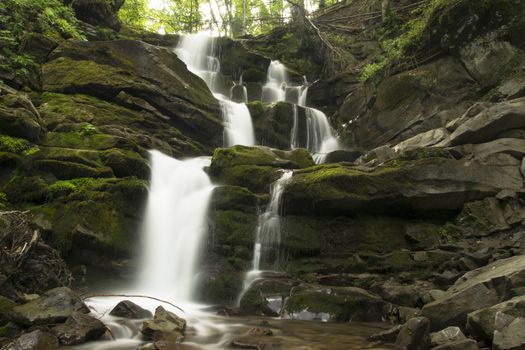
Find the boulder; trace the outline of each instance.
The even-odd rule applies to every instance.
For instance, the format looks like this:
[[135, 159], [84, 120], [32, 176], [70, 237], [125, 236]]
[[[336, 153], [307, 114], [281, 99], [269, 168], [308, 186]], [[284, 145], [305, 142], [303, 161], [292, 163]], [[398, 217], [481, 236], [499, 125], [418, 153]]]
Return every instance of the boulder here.
[[460, 49], [460, 58], [469, 72], [480, 84], [481, 88], [490, 88], [496, 86], [512, 65], [520, 58], [521, 54], [520, 50], [507, 41], [503, 41], [497, 40], [497, 33], [492, 32], [474, 40]]
[[402, 350], [426, 350], [430, 349], [430, 335], [429, 331], [430, 327], [430, 323], [428, 319], [424, 317], [415, 317], [408, 320], [403, 326], [398, 335], [395, 343], [396, 347]]
[[52, 330], [59, 340], [61, 345], [70, 345], [81, 344], [89, 341], [98, 340], [106, 331], [105, 325], [95, 317], [85, 314], [77, 312], [73, 312], [67, 319], [65, 323], [54, 327]]
[[360, 288], [352, 287], [313, 288], [311, 287], [303, 290], [299, 289], [286, 299], [284, 307], [284, 318], [304, 320], [316, 320], [346, 322], [350, 321], [373, 322], [381, 322], [383, 314], [384, 303], [382, 299]]
[[435, 129], [430, 130], [416, 135], [408, 139], [401, 142], [394, 146], [394, 150], [397, 152], [402, 152], [408, 150], [420, 148], [433, 146], [439, 143], [445, 139], [451, 133], [446, 129], [442, 127], [441, 128]]
[[147, 310], [128, 300], [125, 300], [120, 302], [111, 310], [110, 315], [118, 317], [128, 318], [133, 319], [137, 319], [150, 318], [153, 316], [150, 311]]
[[186, 328], [186, 321], [173, 313], [166, 310], [160, 305], [155, 311], [154, 320], [144, 321], [141, 331], [144, 337], [149, 340], [158, 341], [166, 341], [178, 343], [183, 341]]
[[119, 94], [123, 91], [129, 96], [140, 98], [169, 118], [171, 124], [196, 140], [211, 147], [222, 145], [222, 134], [223, 130], [219, 105], [210, 92], [204, 81], [187, 70], [186, 66], [171, 50], [132, 40], [114, 40], [104, 41], [65, 42], [52, 53], [49, 61], [42, 67], [42, 78], [44, 90], [52, 92], [73, 93], [83, 93], [119, 103]]
[[465, 335], [463, 333], [459, 327], [455, 327], [451, 326], [444, 329], [438, 332], [430, 333], [431, 340], [431, 344], [433, 347], [446, 344], [447, 343], [453, 342], [466, 339]]
[[298, 149], [290, 151], [283, 151], [261, 146], [254, 147], [240, 146], [234, 146], [230, 148], [218, 148], [214, 151], [210, 168], [210, 175], [224, 184], [245, 187], [255, 193], [268, 192], [270, 189], [270, 185], [282, 175], [281, 169], [295, 169], [308, 167], [314, 165], [313, 159], [305, 149]]
[[511, 322], [510, 320], [505, 318], [494, 332], [493, 345], [493, 350], [521, 350], [525, 349], [525, 335], [523, 331], [525, 328], [525, 319], [523, 316], [518, 318], [513, 318]]
[[506, 314], [508, 318], [513, 318], [525, 317], [525, 296], [518, 296], [506, 301], [484, 309], [478, 310], [468, 314], [468, 316], [466, 328], [467, 332], [477, 339], [488, 341], [488, 342], [492, 342], [496, 328], [496, 316], [498, 316], [501, 320]]
[[335, 151], [329, 152], [326, 156], [324, 160], [324, 163], [330, 163], [349, 162], [353, 162], [363, 155], [362, 152], [354, 150], [353, 151], [349, 150], [337, 150]]
[[525, 287], [525, 255], [521, 255], [496, 261], [484, 267], [479, 268], [465, 274], [450, 288], [446, 292], [441, 298], [424, 306], [422, 310], [422, 315], [429, 318], [431, 322], [431, 329], [436, 331], [448, 326], [456, 326], [461, 328], [465, 327], [468, 314], [474, 311], [490, 307], [508, 299], [512, 296], [512, 289]]
[[30, 349], [45, 350], [55, 349], [59, 347], [59, 343], [57, 338], [52, 334], [48, 332], [39, 330], [35, 330], [24, 334], [19, 337], [12, 342], [2, 348], [2, 350], [26, 350]]
[[471, 143], [481, 143], [493, 140], [500, 134], [505, 131], [525, 127], [525, 98], [520, 98], [495, 104], [488, 108], [483, 110], [478, 114], [470, 118], [457, 127], [440, 145], [445, 146], [453, 146]]
[[496, 158], [480, 163], [435, 156], [428, 157], [423, 154], [421, 159], [399, 159], [371, 169], [340, 164], [329, 164], [295, 171], [283, 194], [283, 213], [288, 214], [312, 214], [349, 215], [358, 212], [376, 212], [401, 214], [405, 212], [429, 213], [439, 211], [454, 211], [462, 208], [463, 204], [489, 196], [493, 196], [505, 189], [520, 193], [524, 192], [522, 176], [519, 171], [519, 161], [509, 155], [499, 154]]
[[64, 287], [60, 287], [48, 291], [38, 298], [27, 303], [13, 308], [13, 317], [17, 323], [27, 326], [59, 323], [63, 322], [75, 312], [88, 313], [89, 310], [79, 297], [68, 288]]
[[480, 350], [476, 341], [472, 339], [461, 339], [463, 340], [459, 340], [446, 343], [433, 348], [431, 349], [434, 350]]

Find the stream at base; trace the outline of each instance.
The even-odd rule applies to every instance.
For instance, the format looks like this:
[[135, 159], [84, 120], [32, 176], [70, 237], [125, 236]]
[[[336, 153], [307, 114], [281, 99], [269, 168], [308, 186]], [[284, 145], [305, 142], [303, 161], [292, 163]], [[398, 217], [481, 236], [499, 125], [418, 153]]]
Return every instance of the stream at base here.
[[[151, 343], [142, 340], [140, 330], [143, 320], [131, 320], [110, 316], [109, 312], [120, 301], [124, 299], [130, 300], [144, 308], [153, 312], [157, 306], [161, 305], [167, 310], [173, 312], [186, 319], [188, 323], [184, 345], [192, 346], [183, 349], [200, 349], [204, 350], [235, 349], [232, 345], [233, 340], [253, 344], [259, 344], [263, 349], [310, 350], [389, 349], [395, 349], [389, 345], [367, 342], [368, 335], [390, 328], [388, 324], [360, 323], [329, 323], [313, 321], [305, 321], [249, 316], [230, 317], [218, 316], [213, 312], [207, 311], [208, 307], [204, 305], [186, 303], [176, 305], [184, 309], [184, 313], [167, 304], [145, 298], [95, 297], [85, 301], [91, 309], [94, 316], [100, 318], [109, 328], [115, 339], [88, 343], [80, 346], [64, 348], [74, 350], [136, 350]], [[262, 326], [272, 330], [273, 336], [264, 336], [246, 335], [250, 329]]]

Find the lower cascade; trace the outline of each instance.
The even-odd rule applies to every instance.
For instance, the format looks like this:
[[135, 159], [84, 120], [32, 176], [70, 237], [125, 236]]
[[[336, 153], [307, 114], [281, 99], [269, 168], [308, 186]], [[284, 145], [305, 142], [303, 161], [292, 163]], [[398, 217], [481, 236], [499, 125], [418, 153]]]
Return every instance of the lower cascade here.
[[207, 212], [212, 193], [214, 187], [208, 176], [202, 169], [210, 163], [209, 159], [203, 158], [195, 158], [183, 161], [171, 158], [157, 151], [151, 151], [152, 169], [151, 189], [149, 195], [144, 226], [143, 251], [139, 271], [138, 289], [144, 289], [154, 296], [185, 302], [191, 301], [196, 280], [197, 264], [200, 254], [201, 244], [207, 232]]
[[237, 302], [239, 302], [245, 292], [250, 286], [260, 275], [262, 271], [260, 267], [273, 269], [278, 268], [279, 260], [279, 248], [281, 240], [281, 226], [280, 207], [282, 195], [285, 187], [293, 175], [293, 171], [285, 171], [279, 179], [272, 185], [270, 190], [271, 194], [270, 200], [264, 213], [259, 215], [255, 235], [255, 242], [253, 252], [252, 266], [251, 270], [246, 273], [243, 284], [243, 288]]

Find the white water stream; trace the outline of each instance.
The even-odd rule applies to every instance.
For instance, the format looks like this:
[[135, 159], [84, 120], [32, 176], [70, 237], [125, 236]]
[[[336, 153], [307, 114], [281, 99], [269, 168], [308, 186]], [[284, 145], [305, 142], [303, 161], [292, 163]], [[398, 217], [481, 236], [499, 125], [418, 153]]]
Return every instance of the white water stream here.
[[[303, 147], [308, 149], [317, 164], [323, 163], [327, 153], [340, 149], [341, 147], [338, 140], [334, 135], [326, 115], [320, 110], [306, 106], [308, 87], [306, 79], [302, 85], [293, 85], [289, 79], [286, 67], [278, 61], [272, 61], [268, 69], [266, 84], [263, 86], [261, 100], [267, 103], [272, 103], [281, 101], [285, 101], [293, 104], [293, 126], [290, 137], [290, 145], [292, 149]], [[305, 108], [306, 128], [307, 140], [305, 145], [301, 144], [299, 139], [300, 135], [298, 110], [297, 106]]]
[[203, 79], [214, 96], [220, 101], [224, 124], [224, 146], [229, 147], [236, 145], [252, 146], [256, 144], [251, 115], [244, 101], [239, 103], [231, 101], [230, 97], [226, 96], [220, 92], [219, 80], [220, 76], [220, 62], [215, 54], [216, 50], [215, 39], [204, 33], [197, 33], [199, 34], [186, 35], [182, 37], [177, 47], [174, 51], [183, 62], [185, 62], [189, 70]]

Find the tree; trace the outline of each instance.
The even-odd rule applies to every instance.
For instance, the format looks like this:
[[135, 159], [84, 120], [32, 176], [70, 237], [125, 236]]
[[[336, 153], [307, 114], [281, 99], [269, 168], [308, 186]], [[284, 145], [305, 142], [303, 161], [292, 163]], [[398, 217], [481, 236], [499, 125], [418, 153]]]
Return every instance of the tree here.
[[146, 20], [147, 16], [148, 8], [147, 0], [126, 0], [124, 4], [121, 8], [119, 12], [119, 17], [122, 22], [127, 25], [140, 28], [144, 28], [146, 25]]

